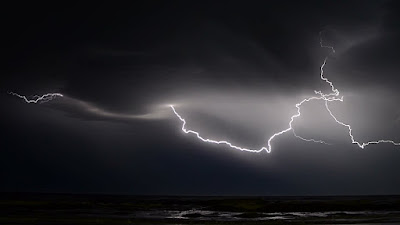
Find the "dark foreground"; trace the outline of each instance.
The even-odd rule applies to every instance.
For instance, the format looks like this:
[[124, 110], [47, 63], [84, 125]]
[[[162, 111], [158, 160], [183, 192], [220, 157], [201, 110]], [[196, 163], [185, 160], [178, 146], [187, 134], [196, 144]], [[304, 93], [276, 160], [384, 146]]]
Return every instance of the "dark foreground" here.
[[343, 197], [169, 197], [155, 196], [149, 197], [127, 196], [93, 195], [35, 194], [19, 194], [1, 193], [0, 198], [0, 224], [74, 224], [78, 225], [86, 224], [186, 224], [311, 224], [400, 224], [400, 196], [365, 196]]

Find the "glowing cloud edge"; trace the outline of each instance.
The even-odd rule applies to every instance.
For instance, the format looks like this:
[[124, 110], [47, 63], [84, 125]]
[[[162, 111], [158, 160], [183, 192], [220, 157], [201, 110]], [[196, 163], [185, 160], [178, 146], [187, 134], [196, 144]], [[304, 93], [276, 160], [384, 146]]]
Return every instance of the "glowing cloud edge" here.
[[[297, 109], [297, 114], [292, 115], [288, 124], [288, 128], [275, 133], [268, 139], [267, 146], [262, 147], [259, 149], [251, 149], [242, 147], [235, 145], [228, 141], [224, 140], [215, 140], [203, 137], [197, 132], [186, 128], [186, 120], [178, 113], [173, 105], [169, 105], [175, 115], [182, 123], [181, 130], [187, 134], [193, 134], [203, 142], [226, 145], [236, 150], [258, 153], [264, 151], [270, 153], [272, 149], [271, 143], [274, 138], [290, 131], [292, 131], [293, 135], [297, 138], [304, 141], [325, 144], [330, 144], [322, 140], [308, 139], [297, 135], [292, 125], [295, 119], [296, 118], [301, 116], [301, 107], [304, 103], [317, 100], [321, 100], [325, 102], [325, 108], [336, 123], [347, 128], [352, 144], [355, 144], [362, 149], [371, 144], [389, 143], [399, 147], [400, 144], [392, 140], [382, 140], [363, 142], [363, 143], [356, 141], [353, 135], [353, 131], [350, 125], [338, 120], [329, 107], [328, 102], [338, 101], [343, 102], [343, 96], [339, 97], [340, 93], [338, 89], [336, 89], [333, 83], [328, 78], [324, 77], [324, 68], [327, 62], [329, 55], [324, 58], [322, 65], [320, 67], [320, 78], [328, 84], [331, 88], [332, 92], [328, 94], [325, 94], [321, 91], [314, 91], [315, 94], [320, 96], [315, 96], [304, 99], [295, 105]], [[47, 102], [52, 100], [57, 97], [63, 97], [64, 95], [60, 93], [48, 93], [40, 96], [36, 95], [29, 99], [27, 97], [14, 92], [8, 92], [8, 94], [16, 96], [22, 99], [27, 103], [34, 103], [34, 104]], [[334, 47], [325, 45], [324, 44], [321, 36], [323, 32], [320, 32], [320, 48], [327, 48], [331, 50], [331, 54], [335, 53]], [[106, 113], [106, 115], [110, 115], [110, 113]], [[128, 117], [132, 119], [132, 116]]]
[[[231, 148], [243, 151], [258, 153], [264, 150], [268, 153], [270, 153], [272, 149], [271, 143], [274, 138], [287, 132], [292, 130], [293, 135], [303, 141], [319, 143], [326, 144], [330, 144], [322, 140], [308, 139], [298, 136], [292, 126], [294, 119], [301, 116], [300, 107], [303, 103], [315, 100], [323, 100], [325, 103], [325, 107], [328, 112], [335, 122], [346, 127], [349, 131], [349, 135], [353, 145], [355, 144], [362, 149], [371, 144], [389, 143], [400, 147], [400, 143], [395, 142], [391, 140], [386, 140], [370, 141], [362, 143], [356, 141], [352, 133], [352, 129], [350, 125], [339, 121], [330, 109], [327, 102], [338, 101], [343, 102], [343, 96], [339, 97], [340, 93], [338, 89], [336, 89], [333, 83], [328, 78], [324, 77], [324, 68], [327, 62], [329, 55], [325, 57], [320, 68], [320, 78], [324, 81], [330, 85], [332, 92], [328, 94], [325, 94], [321, 91], [314, 91], [315, 94], [319, 95], [319, 97], [313, 97], [307, 98], [296, 104], [297, 112], [295, 115], [291, 116], [289, 123], [289, 127], [283, 130], [273, 134], [268, 140], [267, 147], [262, 147], [259, 149], [251, 149], [237, 146], [225, 140], [214, 140], [207, 138], [202, 137], [198, 132], [185, 128], [186, 124], [186, 120], [178, 113], [173, 105], [170, 106], [173, 112], [178, 118], [182, 123], [181, 129], [184, 133], [189, 134], [193, 134], [197, 136], [197, 138], [204, 142], [210, 143], [227, 145]], [[322, 36], [322, 32], [319, 33], [320, 39], [320, 48], [329, 48], [332, 54], [335, 53], [334, 47], [325, 45], [323, 43]]]

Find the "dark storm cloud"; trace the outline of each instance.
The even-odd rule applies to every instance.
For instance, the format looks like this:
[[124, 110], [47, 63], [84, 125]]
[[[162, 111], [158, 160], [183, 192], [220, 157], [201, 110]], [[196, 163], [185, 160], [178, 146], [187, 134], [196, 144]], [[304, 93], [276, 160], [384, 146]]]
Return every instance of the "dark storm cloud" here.
[[[320, 63], [320, 59], [314, 57], [314, 52], [319, 51], [317, 33], [328, 25], [345, 29], [374, 25], [380, 21], [384, 11], [381, 2], [366, 4], [358, 1], [343, 3], [313, 1], [302, 3], [276, 1], [266, 5], [255, 2], [248, 4], [233, 2], [228, 4], [205, 2], [164, 4], [158, 5], [142, 4], [127, 6], [121, 12], [121, 5], [97, 5], [87, 14], [85, 5], [80, 6], [81, 10], [74, 10], [75, 17], [68, 21], [68, 14], [72, 9], [72, 5], [59, 15], [53, 13], [48, 17], [63, 21], [55, 26], [44, 18], [38, 31], [31, 36], [44, 39], [42, 46], [47, 54], [33, 52], [41, 56], [35, 66], [37, 71], [29, 83], [36, 82], [42, 85], [42, 80], [59, 76], [66, 78], [58, 82], [64, 82], [63, 91], [72, 96], [123, 112], [129, 104], [134, 104], [136, 108], [144, 108], [149, 102], [166, 101], [163, 97], [170, 95], [182, 95], [181, 89], [187, 92], [194, 88], [200, 89], [211, 87], [217, 88], [251, 90], [256, 88], [265, 90], [274, 87], [288, 91], [296, 92], [300, 87], [311, 91], [310, 82], [318, 80], [315, 69]], [[87, 55], [75, 49], [87, 49], [87, 46], [95, 46], [98, 55]], [[39, 32], [46, 32], [52, 40], [46, 45], [46, 38]], [[114, 13], [104, 15], [104, 10], [109, 7], [111, 13], [114, 8], [119, 9]], [[48, 64], [55, 65], [54, 58], [59, 58], [56, 65], [49, 68]], [[355, 7], [358, 11], [357, 16], [351, 12]], [[152, 81], [163, 79], [162, 83]], [[48, 49], [55, 46], [54, 51]], [[107, 55], [111, 57], [98, 57]]]
[[1, 113], [2, 128], [5, 133], [1, 156], [2, 190], [97, 192], [147, 194], [380, 194], [398, 193], [400, 185], [397, 175], [399, 150], [389, 145], [377, 145], [361, 150], [351, 145], [346, 128], [334, 123], [323, 106], [317, 102], [305, 105], [302, 109], [303, 117], [293, 122], [297, 133], [305, 137], [323, 139], [333, 144], [329, 146], [302, 142], [289, 133], [274, 139], [272, 153], [251, 154], [201, 142], [195, 137], [181, 133], [181, 123], [165, 105], [174, 104], [187, 121], [189, 127], [209, 136], [232, 140], [237, 145], [257, 148], [263, 146], [270, 135], [287, 127], [288, 120], [295, 112], [294, 104], [318, 90], [327, 91], [329, 87], [319, 80], [319, 67], [329, 50], [320, 48], [318, 33], [323, 30], [325, 43], [334, 45], [338, 53], [330, 56], [325, 74], [345, 96], [345, 102], [330, 106], [340, 119], [353, 125], [355, 138], [361, 141], [380, 138], [399, 139], [398, 73], [399, 7], [396, 1], [272, 1], [264, 2], [232, 1], [228, 2], [200, 1], [144, 2], [119, 4], [114, 3], [47, 5], [36, 3], [25, 5], [10, 5], [3, 21], [13, 21], [3, 25], [6, 40], [3, 54], [7, 56], [1, 81], [1, 90], [32, 94], [60, 92], [69, 97], [40, 105], [29, 105], [7, 95], [0, 96], [6, 107]]

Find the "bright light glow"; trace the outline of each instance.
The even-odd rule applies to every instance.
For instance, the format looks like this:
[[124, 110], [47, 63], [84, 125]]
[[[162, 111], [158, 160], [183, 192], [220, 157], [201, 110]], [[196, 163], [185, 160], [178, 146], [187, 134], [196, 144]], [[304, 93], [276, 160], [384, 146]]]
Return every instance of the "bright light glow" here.
[[[337, 101], [343, 102], [343, 96], [339, 97], [340, 93], [338, 89], [335, 88], [333, 82], [332, 82], [324, 76], [324, 68], [327, 62], [329, 55], [325, 57], [325, 58], [320, 68], [320, 78], [328, 84], [330, 85], [332, 92], [328, 94], [325, 94], [321, 91], [313, 91], [320, 96], [307, 98], [296, 104], [295, 106], [297, 109], [297, 113], [291, 117], [287, 128], [274, 134], [268, 139], [267, 146], [262, 147], [259, 149], [250, 149], [242, 147], [237, 146], [228, 141], [224, 140], [215, 140], [207, 138], [202, 137], [198, 132], [186, 128], [186, 120], [179, 114], [177, 112], [174, 106], [170, 105], [172, 110], [182, 123], [182, 131], [187, 134], [193, 134], [199, 139], [204, 142], [226, 145], [234, 149], [242, 151], [253, 152], [258, 153], [264, 150], [270, 154], [272, 147], [271, 143], [274, 138], [291, 130], [295, 137], [305, 141], [325, 144], [329, 144], [322, 140], [308, 139], [298, 136], [294, 130], [292, 126], [294, 119], [301, 116], [300, 108], [303, 103], [316, 100], [322, 100], [325, 102], [325, 106], [330, 115], [335, 121], [337, 123], [348, 128], [351, 141], [358, 146], [363, 149], [370, 144], [389, 143], [400, 147], [400, 143], [397, 143], [391, 140], [385, 140], [371, 141], [363, 143], [356, 141], [353, 135], [351, 126], [340, 121], [336, 118], [328, 106], [328, 102]], [[323, 43], [322, 36], [322, 32], [320, 32], [320, 44], [321, 48], [328, 48], [331, 50], [331, 54], [335, 53], [334, 47], [325, 45]]]
[[[224, 140], [215, 140], [201, 136], [198, 132], [186, 128], [186, 120], [178, 113], [173, 105], [169, 105], [174, 113], [182, 123], [182, 131], [187, 134], [194, 134], [199, 139], [204, 142], [225, 145], [237, 150], [257, 153], [264, 150], [269, 153], [272, 151], [272, 145], [271, 143], [274, 138], [287, 132], [291, 131], [295, 137], [304, 141], [325, 144], [330, 144], [322, 140], [317, 140], [312, 138], [308, 139], [297, 135], [292, 125], [295, 119], [301, 116], [301, 106], [307, 102], [320, 100], [325, 102], [325, 107], [328, 112], [335, 122], [347, 128], [352, 143], [363, 149], [370, 144], [389, 143], [399, 147], [400, 144], [391, 140], [380, 140], [361, 143], [355, 140], [351, 126], [338, 120], [329, 107], [328, 102], [337, 101], [343, 102], [343, 96], [339, 97], [340, 93], [338, 89], [336, 89], [333, 83], [328, 78], [324, 77], [324, 68], [330, 55], [327, 55], [324, 59], [320, 69], [320, 78], [328, 84], [331, 88], [332, 93], [325, 94], [321, 91], [313, 91], [317, 96], [310, 97], [303, 100], [295, 105], [297, 109], [297, 113], [290, 118], [287, 128], [273, 134], [267, 141], [267, 145], [258, 149], [251, 149], [235, 145], [228, 141]], [[22, 99], [27, 103], [42, 103], [50, 101], [57, 97], [63, 97], [63, 95], [59, 93], [48, 93], [41, 96], [36, 95], [29, 99], [25, 96], [10, 91], [9, 94], [16, 96]], [[334, 47], [323, 44], [322, 36], [322, 32], [320, 32], [320, 48], [327, 48], [331, 50], [331, 54], [335, 53]], [[99, 112], [103, 115], [120, 117], [122, 115], [110, 113], [95, 108], [90, 111]], [[138, 118], [138, 116], [131, 116], [130, 114], [129, 118]]]

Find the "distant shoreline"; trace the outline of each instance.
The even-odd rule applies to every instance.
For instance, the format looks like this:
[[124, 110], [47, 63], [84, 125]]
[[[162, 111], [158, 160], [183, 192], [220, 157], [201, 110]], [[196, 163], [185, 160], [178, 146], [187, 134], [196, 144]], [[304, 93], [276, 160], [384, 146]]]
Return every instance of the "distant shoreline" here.
[[369, 196], [149, 196], [86, 194], [75, 194], [0, 192], [0, 224], [244, 224], [340, 224], [358, 224], [363, 223], [376, 224], [400, 222], [400, 195], [386, 196], [381, 195]]

